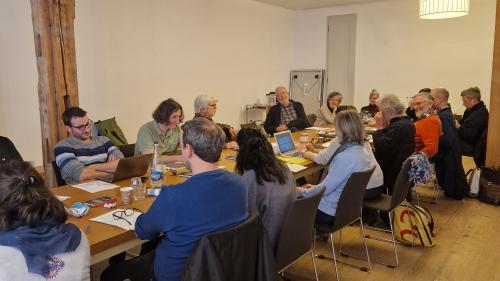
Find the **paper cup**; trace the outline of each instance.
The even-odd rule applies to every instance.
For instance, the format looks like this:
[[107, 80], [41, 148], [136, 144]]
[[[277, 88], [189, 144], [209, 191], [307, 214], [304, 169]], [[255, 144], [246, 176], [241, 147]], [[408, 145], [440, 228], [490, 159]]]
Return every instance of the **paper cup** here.
[[120, 188], [120, 190], [122, 202], [125, 206], [126, 205], [130, 203], [131, 196], [133, 189], [132, 187], [124, 187]]

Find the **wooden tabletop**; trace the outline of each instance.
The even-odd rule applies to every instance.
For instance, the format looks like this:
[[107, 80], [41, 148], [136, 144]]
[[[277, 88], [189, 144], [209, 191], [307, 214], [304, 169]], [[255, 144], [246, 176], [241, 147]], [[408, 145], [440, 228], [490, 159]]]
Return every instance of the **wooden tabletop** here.
[[[137, 240], [134, 231], [129, 231], [113, 226], [101, 223], [88, 220], [113, 210], [102, 207], [91, 207], [87, 215], [80, 218], [70, 217], [69, 222], [74, 224], [86, 233], [89, 240], [91, 256], [93, 256], [121, 244], [125, 244], [130, 241]], [[146, 196], [145, 200], [136, 201], [132, 200], [130, 204], [124, 205], [121, 200], [119, 188], [95, 193], [89, 193], [71, 186], [67, 185], [65, 186], [52, 188], [51, 191], [56, 195], [70, 196], [71, 198], [65, 201], [64, 204], [69, 207], [75, 202], [83, 202], [103, 196], [109, 196], [118, 199], [116, 208], [136, 208], [140, 210], [145, 211], [149, 208], [154, 200], [154, 197]], [[228, 149], [224, 149], [218, 164], [225, 167], [227, 171], [234, 172], [235, 164], [235, 160], [229, 160], [225, 158], [230, 155], [236, 155], [237, 151]], [[184, 182], [186, 178], [173, 174], [169, 171], [165, 173], [164, 182], [164, 188], [168, 188], [168, 186]], [[323, 167], [312, 163], [307, 165], [307, 169], [294, 174], [296, 178], [301, 177], [321, 169]], [[294, 139], [298, 140], [300, 134], [307, 133], [311, 139], [317, 136], [316, 132], [312, 130], [305, 130], [293, 133]], [[114, 183], [120, 186], [130, 186], [130, 179]], [[150, 186], [149, 179], [147, 183], [148, 189]], [[100, 260], [109, 257], [105, 255]], [[274, 139], [269, 140], [274, 142]], [[119, 253], [119, 250], [114, 251]]]

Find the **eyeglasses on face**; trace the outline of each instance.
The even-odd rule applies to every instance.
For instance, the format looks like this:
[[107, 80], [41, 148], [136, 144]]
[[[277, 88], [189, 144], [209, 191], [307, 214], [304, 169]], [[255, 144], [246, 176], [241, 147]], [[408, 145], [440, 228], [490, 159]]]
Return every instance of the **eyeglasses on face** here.
[[126, 221], [129, 225], [133, 225], [132, 224], [126, 217], [128, 217], [132, 216], [135, 212], [144, 213], [140, 210], [135, 208], [127, 208], [127, 209], [120, 211], [113, 212], [112, 215], [115, 220], [119, 220], [120, 219]]
[[89, 121], [85, 124], [78, 126], [74, 126], [72, 125], [69, 127], [77, 129], [81, 131], [82, 131], [87, 128], [89, 128], [93, 125], [93, 121], [89, 119]]
[[412, 102], [412, 106], [419, 106], [427, 102], [428, 101], [424, 101], [420, 102]]
[[214, 102], [214, 104], [209, 104], [208, 106], [213, 108], [217, 108], [217, 106]]

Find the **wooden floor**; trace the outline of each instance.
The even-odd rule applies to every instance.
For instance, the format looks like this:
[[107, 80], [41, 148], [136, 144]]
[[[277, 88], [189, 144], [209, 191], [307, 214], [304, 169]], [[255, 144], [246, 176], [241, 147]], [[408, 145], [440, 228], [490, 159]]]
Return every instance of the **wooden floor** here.
[[[397, 246], [400, 264], [398, 268], [392, 269], [382, 265], [373, 264], [371, 271], [365, 272], [343, 265], [339, 265], [340, 280], [361, 280], [365, 281], [376, 280], [448, 280], [452, 281], [469, 280], [500, 280], [500, 208], [480, 202], [476, 199], [468, 198], [461, 201], [451, 200], [441, 196], [436, 204], [420, 203], [431, 211], [435, 221], [435, 233], [438, 244], [432, 248]], [[343, 250], [358, 255], [364, 255], [364, 249], [358, 227], [348, 227], [343, 232]], [[304, 257], [286, 271], [293, 280], [314, 280], [314, 273], [310, 257]], [[371, 259], [386, 261], [391, 261], [393, 253], [391, 244], [368, 239], [368, 247]], [[330, 281], [336, 279], [333, 263], [329, 261], [316, 259], [320, 280]], [[316, 242], [317, 253], [331, 256], [330, 242]], [[362, 261], [350, 258], [341, 260], [363, 265]], [[473, 166], [470, 159], [464, 159], [464, 165], [466, 169]], [[338, 249], [338, 233], [334, 237], [335, 248]]]
[[[437, 245], [432, 248], [425, 248], [419, 247], [413, 248], [401, 245], [397, 246], [400, 264], [398, 268], [392, 269], [382, 265], [374, 264], [370, 272], [365, 272], [343, 265], [339, 265], [340, 280], [454, 280], [500, 280], [500, 208], [482, 203], [475, 199], [468, 198], [462, 201], [457, 201], [441, 198], [436, 205], [422, 204], [429, 208], [435, 220], [436, 225], [435, 230]], [[364, 250], [358, 227], [348, 227], [343, 233], [343, 250], [360, 255], [364, 254]], [[304, 257], [287, 270], [292, 280], [314, 280], [314, 273], [310, 257]], [[391, 244], [372, 240], [368, 240], [368, 247], [371, 259], [391, 261], [393, 254]], [[316, 259], [320, 280], [336, 280], [335, 273], [332, 262]], [[317, 253], [331, 255], [329, 242], [316, 242]], [[351, 258], [346, 260], [363, 266], [363, 262]], [[338, 235], [334, 235], [334, 241], [338, 250]]]
[[[421, 203], [430, 210], [435, 220], [435, 230], [437, 245], [432, 248], [397, 246], [400, 264], [398, 268], [394, 269], [373, 263], [371, 271], [365, 272], [340, 264], [339, 270], [340, 280], [361, 280], [365, 281], [376, 280], [448, 280], [452, 281], [469, 280], [500, 280], [500, 208], [479, 202], [477, 199], [467, 198], [461, 201], [450, 200], [443, 196], [438, 200], [437, 204]], [[310, 257], [306, 256], [300, 259], [286, 271], [286, 276], [293, 280], [314, 280], [314, 273]], [[353, 254], [364, 255], [364, 250], [358, 227], [348, 227], [343, 232], [343, 250]], [[393, 258], [392, 244], [371, 240], [367, 240], [371, 259], [389, 261]], [[324, 281], [336, 280], [333, 263], [329, 261], [316, 259], [320, 280]], [[317, 253], [331, 256], [330, 242], [316, 242]], [[106, 265], [98, 263], [93, 269], [93, 280], [98, 280], [99, 273]], [[365, 263], [351, 258], [346, 261], [361, 265]], [[334, 237], [335, 244], [338, 250], [338, 233]], [[464, 167], [471, 167], [470, 161], [464, 161]]]

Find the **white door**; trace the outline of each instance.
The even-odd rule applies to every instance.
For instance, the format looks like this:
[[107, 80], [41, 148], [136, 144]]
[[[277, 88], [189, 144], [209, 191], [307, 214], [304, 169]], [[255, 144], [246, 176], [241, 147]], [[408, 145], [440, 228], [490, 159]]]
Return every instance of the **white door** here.
[[327, 71], [326, 90], [323, 95], [326, 97], [333, 91], [339, 91], [343, 96], [342, 104], [347, 105], [353, 105], [354, 101], [354, 85], [356, 33], [356, 14], [349, 14], [345, 15], [328, 16], [327, 53]]

